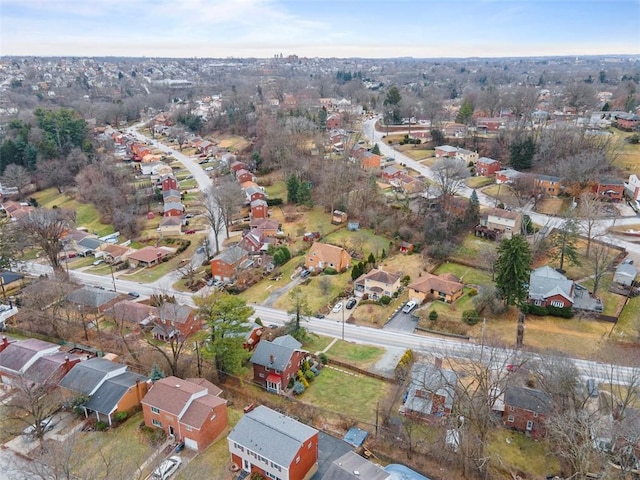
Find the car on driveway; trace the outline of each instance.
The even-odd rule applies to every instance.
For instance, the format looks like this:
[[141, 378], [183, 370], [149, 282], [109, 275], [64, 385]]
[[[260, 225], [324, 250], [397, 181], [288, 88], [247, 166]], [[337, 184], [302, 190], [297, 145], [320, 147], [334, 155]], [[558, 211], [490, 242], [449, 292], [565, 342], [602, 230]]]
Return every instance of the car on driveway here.
[[165, 480], [171, 477], [178, 469], [182, 463], [182, 459], [178, 456], [171, 456], [162, 462], [154, 471], [151, 476], [151, 480]]
[[[58, 419], [52, 415], [40, 421], [40, 427], [43, 433], [43, 434], [52, 430], [58, 422]], [[37, 429], [34, 423], [23, 430], [23, 435], [25, 436], [25, 440], [30, 441], [35, 440], [36, 431]]]
[[305, 279], [311, 275], [311, 271], [309, 270], [303, 270], [300, 274], [300, 278]]
[[334, 313], [338, 313], [342, 310], [343, 306], [342, 302], [339, 302], [333, 307], [332, 312]]
[[214, 170], [214, 167], [212, 166], [208, 166], [210, 167], [206, 167], [204, 170], [204, 171], [209, 172]]
[[351, 309], [355, 307], [357, 303], [357, 300], [354, 298], [350, 298], [347, 302], [345, 306], [346, 309]]
[[417, 306], [417, 303], [414, 301], [411, 301], [407, 302], [402, 310], [402, 312], [407, 314], [412, 312], [411, 311]]

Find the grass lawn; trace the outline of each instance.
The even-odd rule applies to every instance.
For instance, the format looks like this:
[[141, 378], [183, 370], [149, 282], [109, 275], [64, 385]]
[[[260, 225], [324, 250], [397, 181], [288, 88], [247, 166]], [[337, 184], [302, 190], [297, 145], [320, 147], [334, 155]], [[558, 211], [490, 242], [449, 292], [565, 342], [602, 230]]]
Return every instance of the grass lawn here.
[[[411, 145], [411, 146], [403, 146], [396, 149], [401, 152], [405, 155], [414, 160], [418, 161], [423, 160], [430, 157], [433, 157], [435, 151], [431, 149], [413, 148], [415, 146]], [[404, 147], [409, 147], [405, 149]]]
[[246, 138], [239, 136], [229, 136], [223, 138], [219, 140], [218, 144], [220, 148], [226, 148], [235, 151], [240, 151], [248, 147], [250, 143]]
[[14, 417], [18, 414], [19, 410], [15, 410], [5, 405], [0, 405], [0, 444], [3, 444], [21, 433], [28, 425], [27, 421]]
[[[287, 193], [286, 182], [283, 180], [277, 180], [272, 182], [272, 184], [264, 187], [269, 199], [280, 198], [285, 202], [287, 198]], [[261, 181], [258, 179], [258, 183]]]
[[516, 203], [517, 199], [509, 185], [503, 184], [495, 184], [497, 185], [492, 185], [483, 189], [482, 192], [487, 195], [497, 199], [504, 204], [513, 205]]
[[325, 237], [323, 241], [336, 245], [341, 246], [346, 249], [352, 249], [362, 254], [365, 259], [369, 253], [373, 253], [378, 259], [383, 251], [389, 252], [389, 240], [384, 237], [374, 234], [372, 230], [366, 229], [361, 229], [355, 232], [350, 231], [346, 229], [341, 229]]
[[625, 177], [633, 173], [637, 173], [638, 167], [640, 167], [640, 145], [624, 142], [624, 139], [632, 135], [632, 132], [624, 132], [612, 127], [610, 130], [613, 133], [615, 141], [618, 142], [618, 154], [614, 160], [613, 164], [621, 169], [625, 172]]
[[372, 365], [384, 355], [385, 349], [381, 347], [360, 344], [339, 340], [327, 351], [327, 357], [332, 358], [349, 363], [364, 369]]
[[345, 373], [329, 368], [324, 368], [319, 376], [315, 378], [308, 389], [299, 398], [302, 402], [320, 406], [324, 409], [362, 421], [373, 424], [375, 422], [376, 410], [379, 401], [385, 398], [392, 386], [382, 381], [357, 374]]
[[[308, 306], [311, 312], [316, 312], [320, 311], [324, 308], [332, 305], [334, 299], [345, 290], [348, 282], [351, 278], [349, 271], [336, 275], [320, 275], [315, 277], [311, 277], [309, 283], [301, 286], [302, 290], [306, 296]], [[288, 294], [284, 294], [273, 304], [274, 308], [289, 310], [292, 306], [291, 301]]]
[[198, 455], [183, 468], [179, 469], [175, 479], [180, 480], [186, 480], [198, 478], [212, 478], [220, 480], [230, 480], [236, 475], [229, 470], [230, 458], [226, 436], [237, 423], [242, 416], [242, 411], [229, 407], [227, 410], [229, 427], [227, 432], [204, 452]]
[[272, 292], [287, 285], [291, 281], [290, 277], [301, 260], [300, 256], [292, 259], [282, 267], [280, 271], [281, 275], [279, 280], [271, 280], [273, 274], [263, 280], [240, 294], [239, 296], [250, 303], [262, 304], [267, 299]]
[[[597, 296], [602, 299], [604, 306], [603, 314], [614, 316], [615, 314], [625, 301], [625, 297], [621, 295], [615, 294], [608, 291], [610, 285], [612, 281], [612, 275], [605, 275], [601, 280], [600, 285], [598, 289]], [[592, 291], [594, 282], [592, 278], [579, 283], [590, 291]]]
[[328, 337], [311, 333], [308, 341], [304, 343], [303, 348], [308, 351], [313, 353], [324, 350], [329, 344], [333, 339], [332, 337]]
[[[141, 412], [132, 416], [122, 425], [104, 432], [79, 432], [74, 447], [78, 456], [73, 475], [78, 478], [94, 478], [98, 476], [96, 469], [105, 468], [104, 460], [112, 462], [111, 466], [121, 470], [123, 478], [135, 471], [154, 451], [154, 447], [146, 442], [146, 439], [138, 427], [143, 419]], [[116, 475], [112, 470], [111, 474]]]
[[536, 212], [548, 215], [553, 215], [560, 214], [568, 209], [572, 200], [572, 199], [567, 197], [565, 198], [545, 198], [540, 202], [536, 203]]
[[452, 256], [453, 261], [458, 258], [467, 262], [477, 263], [479, 265], [490, 267], [489, 263], [493, 259], [500, 242], [496, 242], [480, 238], [471, 233], [466, 236], [462, 244], [458, 246]]
[[394, 311], [407, 301], [408, 297], [407, 294], [400, 294], [397, 298], [393, 298], [389, 305], [375, 304], [369, 304], [359, 305], [350, 315], [355, 319], [355, 323], [373, 327], [382, 327], [388, 320]]
[[485, 187], [494, 183], [493, 177], [477, 176], [469, 177], [465, 182], [468, 187], [475, 189]]
[[462, 283], [476, 285], [488, 285], [492, 284], [491, 275], [489, 272], [458, 264], [449, 262], [445, 262], [438, 267], [434, 273], [438, 275], [446, 273], [451, 273], [459, 278]]
[[637, 340], [640, 339], [640, 297], [635, 297], [629, 299], [623, 310], [613, 331], [613, 335], [621, 339], [633, 339]]
[[77, 201], [64, 193], [60, 194], [55, 188], [50, 188], [33, 194], [33, 198], [37, 200], [40, 206], [50, 208], [55, 206], [76, 211], [76, 224], [87, 228], [92, 233], [102, 236], [115, 232], [113, 226], [106, 224], [100, 223], [100, 216], [94, 205]]
[[183, 190], [187, 190], [192, 189], [197, 187], [197, 181], [193, 178], [190, 179], [179, 181], [179, 187]]
[[558, 460], [550, 454], [546, 443], [534, 440], [519, 432], [498, 428], [491, 432], [487, 451], [492, 459], [491, 463], [496, 472], [496, 478], [504, 478], [514, 471], [526, 472], [534, 476], [533, 478], [545, 478], [546, 475], [560, 472], [560, 466]]

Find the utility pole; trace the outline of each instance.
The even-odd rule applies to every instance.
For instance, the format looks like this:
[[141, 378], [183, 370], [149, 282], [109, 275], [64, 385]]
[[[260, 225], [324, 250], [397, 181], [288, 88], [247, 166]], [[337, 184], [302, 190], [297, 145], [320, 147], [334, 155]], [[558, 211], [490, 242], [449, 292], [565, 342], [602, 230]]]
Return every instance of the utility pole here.
[[344, 302], [342, 302], [342, 310], [341, 308], [342, 314], [342, 339], [344, 342], [345, 336], [345, 326], [344, 309], [345, 309]]

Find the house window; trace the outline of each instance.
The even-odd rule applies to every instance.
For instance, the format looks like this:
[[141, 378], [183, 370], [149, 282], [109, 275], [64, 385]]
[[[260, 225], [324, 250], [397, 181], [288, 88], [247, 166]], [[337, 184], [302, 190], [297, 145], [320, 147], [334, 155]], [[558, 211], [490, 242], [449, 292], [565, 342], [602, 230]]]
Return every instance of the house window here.
[[192, 431], [192, 427], [188, 425], [185, 425], [185, 430], [189, 432], [191, 432]]
[[538, 417], [538, 413], [536, 412], [534, 412], [533, 415], [534, 418], [537, 418]]
[[542, 301], [540, 300], [535, 300], [534, 304], [537, 306], [542, 306]]
[[509, 415], [508, 418], [508, 423], [513, 423], [514, 421], [514, 417], [513, 415]]
[[157, 414], [161, 413], [160, 412], [160, 410], [156, 407], [151, 407], [150, 409], [152, 413]]
[[156, 419], [152, 419], [152, 424], [157, 427], [162, 427], [162, 423], [158, 420]]
[[527, 431], [531, 431], [533, 427], [533, 421], [529, 421], [531, 420], [527, 421], [526, 428]]
[[313, 442], [309, 442], [308, 445], [308, 449], [311, 449], [312, 443]]
[[551, 306], [559, 308], [563, 308], [564, 307], [564, 303], [560, 301], [555, 301], [555, 300], [551, 302]]
[[259, 373], [259, 378], [263, 378], [265, 377], [264, 373]]

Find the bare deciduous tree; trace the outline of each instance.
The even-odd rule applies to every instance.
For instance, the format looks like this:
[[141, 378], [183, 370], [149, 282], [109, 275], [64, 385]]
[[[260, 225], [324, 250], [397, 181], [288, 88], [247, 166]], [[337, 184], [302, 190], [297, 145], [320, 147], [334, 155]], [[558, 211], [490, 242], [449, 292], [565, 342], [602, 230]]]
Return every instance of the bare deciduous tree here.
[[225, 219], [224, 210], [218, 201], [217, 186], [211, 186], [204, 192], [203, 199], [203, 205], [205, 209], [204, 217], [206, 218], [212, 230], [214, 237], [216, 249], [214, 255], [217, 255], [220, 251], [220, 245], [219, 236], [225, 226]]
[[2, 178], [2, 183], [8, 187], [16, 188], [20, 197], [23, 195], [22, 189], [30, 183], [31, 179], [31, 175], [25, 167], [15, 164], [9, 164], [5, 169]]
[[59, 208], [55, 209], [38, 208], [33, 211], [27, 216], [23, 217], [19, 222], [21, 230], [31, 239], [32, 243], [36, 245], [42, 249], [54, 271], [62, 272], [62, 268], [60, 263], [59, 254], [62, 249], [62, 239], [71, 227], [75, 219], [75, 212]]
[[469, 170], [463, 160], [451, 157], [443, 157], [435, 162], [432, 168], [434, 174], [434, 178], [445, 205], [446, 205], [450, 198], [456, 195], [464, 183], [464, 180], [470, 176]]

